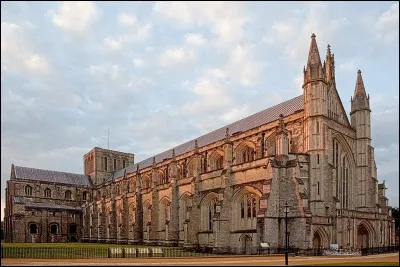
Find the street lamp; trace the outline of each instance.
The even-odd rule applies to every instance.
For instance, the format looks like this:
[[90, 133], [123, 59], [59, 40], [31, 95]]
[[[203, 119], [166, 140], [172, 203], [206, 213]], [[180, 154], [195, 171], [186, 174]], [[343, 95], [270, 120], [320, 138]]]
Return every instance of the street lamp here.
[[285, 220], [285, 264], [287, 267], [288, 263], [288, 237], [287, 222], [287, 218], [289, 211], [290, 206], [286, 203], [288, 202], [286, 201], [284, 206]]

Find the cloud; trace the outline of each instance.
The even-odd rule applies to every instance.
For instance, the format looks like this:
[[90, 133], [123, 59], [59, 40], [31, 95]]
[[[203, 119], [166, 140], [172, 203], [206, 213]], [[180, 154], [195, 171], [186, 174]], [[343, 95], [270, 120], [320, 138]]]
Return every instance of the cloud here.
[[378, 39], [379, 39], [383, 40], [386, 44], [391, 43], [398, 39], [399, 33], [399, 3], [395, 3], [386, 11], [382, 14], [380, 16], [376, 22], [375, 26]]
[[197, 34], [189, 33], [185, 35], [185, 40], [187, 44], [196, 46], [200, 46], [204, 45], [207, 41], [202, 34]]
[[52, 19], [52, 22], [61, 29], [74, 34], [81, 34], [85, 33], [99, 16], [100, 11], [95, 2], [89, 1], [61, 1], [57, 10], [49, 10], [48, 13]]
[[150, 23], [142, 25], [137, 23], [135, 23], [129, 30], [127, 33], [112, 37], [113, 36], [108, 36], [104, 38], [103, 43], [105, 49], [112, 51], [117, 51], [122, 49], [126, 47], [126, 45], [138, 42], [143, 42], [147, 40], [151, 35], [151, 32], [152, 26]]
[[159, 62], [160, 66], [165, 67], [169, 67], [182, 66], [194, 61], [195, 59], [195, 55], [193, 51], [188, 49], [183, 48], [174, 47], [172, 48], [167, 48], [159, 57]]
[[140, 58], [134, 58], [133, 61], [134, 66], [138, 68], [143, 67], [144, 65], [144, 60]]
[[136, 16], [132, 14], [122, 13], [120, 13], [118, 17], [118, 19], [119, 23], [120, 23], [127, 26], [132, 26], [136, 24], [137, 20]]
[[27, 36], [27, 32], [25, 28], [16, 24], [5, 22], [1, 22], [1, 54], [2, 70], [21, 72], [26, 71], [36, 74], [47, 74], [50, 70], [50, 64], [44, 56], [36, 52], [35, 51], [34, 47]]

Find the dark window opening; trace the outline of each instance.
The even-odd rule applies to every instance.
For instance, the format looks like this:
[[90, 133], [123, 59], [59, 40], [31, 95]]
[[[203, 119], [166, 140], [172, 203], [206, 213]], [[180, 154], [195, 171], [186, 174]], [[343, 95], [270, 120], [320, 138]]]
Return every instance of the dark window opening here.
[[71, 199], [71, 196], [72, 194], [70, 190], [66, 190], [68, 191], [65, 191], [65, 199]]
[[32, 187], [28, 185], [25, 187], [25, 195], [28, 196], [32, 196]]
[[320, 195], [320, 184], [321, 183], [317, 182], [317, 194]]
[[30, 224], [29, 228], [30, 234], [37, 234], [37, 225], [35, 224]]
[[104, 158], [105, 162], [104, 166], [106, 167], [104, 167], [105, 169], [106, 172], [108, 168], [107, 169], [108, 166], [107, 165], [108, 161], [107, 163], [107, 157]]
[[319, 154], [317, 154], [317, 164], [319, 164]]
[[56, 224], [54, 224], [50, 226], [50, 233], [53, 234], [57, 234], [57, 229], [58, 231], [57, 227], [58, 228]]
[[83, 192], [82, 199], [85, 200], [87, 199], [87, 192]]
[[51, 196], [51, 190], [48, 188], [46, 188], [44, 192], [45, 196], [46, 197], [50, 198]]
[[126, 163], [124, 159], [123, 161], [123, 168], [127, 167], [126, 166]]
[[77, 226], [75, 225], [71, 225], [70, 228], [69, 233], [72, 234], [76, 234], [77, 232]]
[[118, 160], [114, 159], [114, 164], [113, 168], [114, 166], [114, 171], [116, 171], [117, 167], [117, 161]]

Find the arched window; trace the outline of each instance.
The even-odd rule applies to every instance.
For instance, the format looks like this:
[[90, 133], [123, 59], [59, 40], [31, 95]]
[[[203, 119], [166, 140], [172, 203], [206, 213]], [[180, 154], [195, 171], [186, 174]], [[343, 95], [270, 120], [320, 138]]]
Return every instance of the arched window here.
[[72, 195], [70, 190], [66, 190], [68, 191], [65, 191], [65, 199], [71, 199], [71, 195]]
[[223, 167], [223, 156], [219, 156], [218, 158], [217, 156], [216, 163], [216, 170], [222, 169]]
[[169, 219], [169, 203], [167, 199], [162, 199], [159, 206], [159, 229], [160, 231], [165, 230], [165, 227], [166, 223]]
[[25, 195], [28, 196], [32, 196], [32, 187], [28, 185], [25, 187]]
[[245, 230], [256, 229], [256, 220], [257, 214], [259, 207], [259, 196], [252, 188], [250, 192], [248, 189], [242, 189], [243, 191], [238, 192], [234, 199], [232, 203], [232, 210], [233, 208], [232, 217], [232, 225], [233, 229], [238, 230]]
[[[151, 221], [151, 206], [149, 201], [146, 201], [143, 205], [143, 221], [144, 227], [146, 227]], [[145, 229], [147, 228], [143, 228]]]
[[189, 199], [189, 195], [186, 194], [181, 197], [179, 205], [179, 230], [182, 231], [183, 231], [184, 227], [184, 222], [185, 224], [186, 219], [188, 219], [188, 215]]
[[85, 192], [87, 191], [83, 192], [82, 197], [83, 200], [86, 200], [87, 198], [87, 192]]
[[51, 189], [47, 188], [44, 190], [44, 196], [48, 198], [51, 198]]
[[194, 159], [193, 159], [191, 160], [190, 160], [187, 166], [187, 177], [193, 177], [194, 175]]
[[37, 228], [38, 228], [36, 224], [34, 223], [33, 223], [29, 225], [29, 233], [32, 234], [37, 234]]
[[58, 234], [58, 225], [56, 223], [52, 223], [51, 225], [50, 223], [50, 234], [54, 234], [52, 235]]
[[254, 160], [254, 149], [244, 142], [243, 143], [239, 145], [236, 149], [235, 157], [238, 164], [245, 163], [249, 162]]
[[203, 200], [201, 204], [201, 230], [204, 231], [212, 231], [213, 229], [213, 221], [214, 215], [216, 211], [217, 199], [217, 194], [213, 193], [208, 194]]
[[210, 156], [210, 171], [219, 170], [223, 168], [223, 152], [221, 151], [214, 151]]

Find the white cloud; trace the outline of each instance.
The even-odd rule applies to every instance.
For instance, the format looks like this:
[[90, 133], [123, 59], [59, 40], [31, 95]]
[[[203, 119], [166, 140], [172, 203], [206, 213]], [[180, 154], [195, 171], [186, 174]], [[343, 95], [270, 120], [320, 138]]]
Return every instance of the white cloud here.
[[384, 42], [388, 44], [396, 40], [397, 39], [398, 41], [399, 31], [399, 3], [395, 3], [385, 12], [379, 17], [375, 25], [378, 38], [383, 40]]
[[124, 25], [131, 26], [132, 26], [136, 24], [137, 20], [136, 16], [132, 14], [122, 13], [120, 13], [118, 17], [119, 24], [120, 23]]
[[111, 50], [120, 50], [122, 48], [123, 40], [122, 38], [117, 38], [106, 37], [103, 41], [105, 47]]
[[355, 72], [357, 69], [357, 65], [355, 61], [353, 60], [355, 59], [350, 59], [341, 64], [339, 66], [340, 69], [346, 71]]
[[193, 51], [186, 49], [182, 48], [167, 48], [159, 58], [159, 60], [160, 66], [165, 67], [181, 66], [193, 61], [195, 59], [195, 55]]
[[93, 22], [98, 18], [99, 14], [99, 9], [95, 3], [91, 1], [61, 1], [58, 10], [49, 10], [48, 13], [52, 19], [53, 23], [63, 30], [73, 33], [78, 34], [82, 34], [87, 31]]
[[106, 49], [113, 51], [119, 50], [123, 48], [127, 44], [133, 43], [136, 42], [144, 42], [150, 37], [152, 26], [151, 24], [140, 25], [136, 24], [129, 31], [129, 33], [121, 35], [116, 37], [112, 37], [108, 36], [103, 40], [103, 44]]
[[202, 34], [197, 34], [189, 33], [185, 35], [186, 44], [187, 42], [189, 45], [200, 46], [205, 44], [206, 42], [206, 40]]
[[134, 58], [133, 61], [134, 66], [138, 68], [143, 67], [144, 65], [144, 60], [140, 58]]
[[247, 104], [245, 104], [240, 107], [235, 107], [229, 110], [221, 115], [221, 118], [228, 123], [236, 121], [243, 118], [250, 113], [250, 110]]
[[117, 80], [120, 76], [120, 69], [118, 65], [107, 66], [103, 65], [99, 65], [95, 66], [96, 65], [92, 65], [87, 69], [91, 74], [100, 76], [101, 77], [107, 77], [112, 80]]
[[30, 40], [26, 37], [26, 33], [25, 28], [19, 25], [5, 22], [1, 22], [1, 56], [2, 70], [13, 71], [29, 71], [30, 73], [45, 74], [50, 71], [50, 64], [44, 56], [34, 52], [34, 48], [31, 44]]
[[188, 28], [205, 26], [210, 28], [211, 32], [216, 35], [218, 39], [217, 46], [223, 49], [225, 46], [234, 44], [242, 40], [244, 36], [244, 32], [243, 27], [248, 20], [248, 19], [245, 15], [245, 4], [240, 2], [225, 2], [221, 1], [209, 2], [181, 2], [177, 1], [167, 2], [157, 1], [153, 7], [154, 12], [161, 14], [172, 21], [177, 22], [180, 27]]

